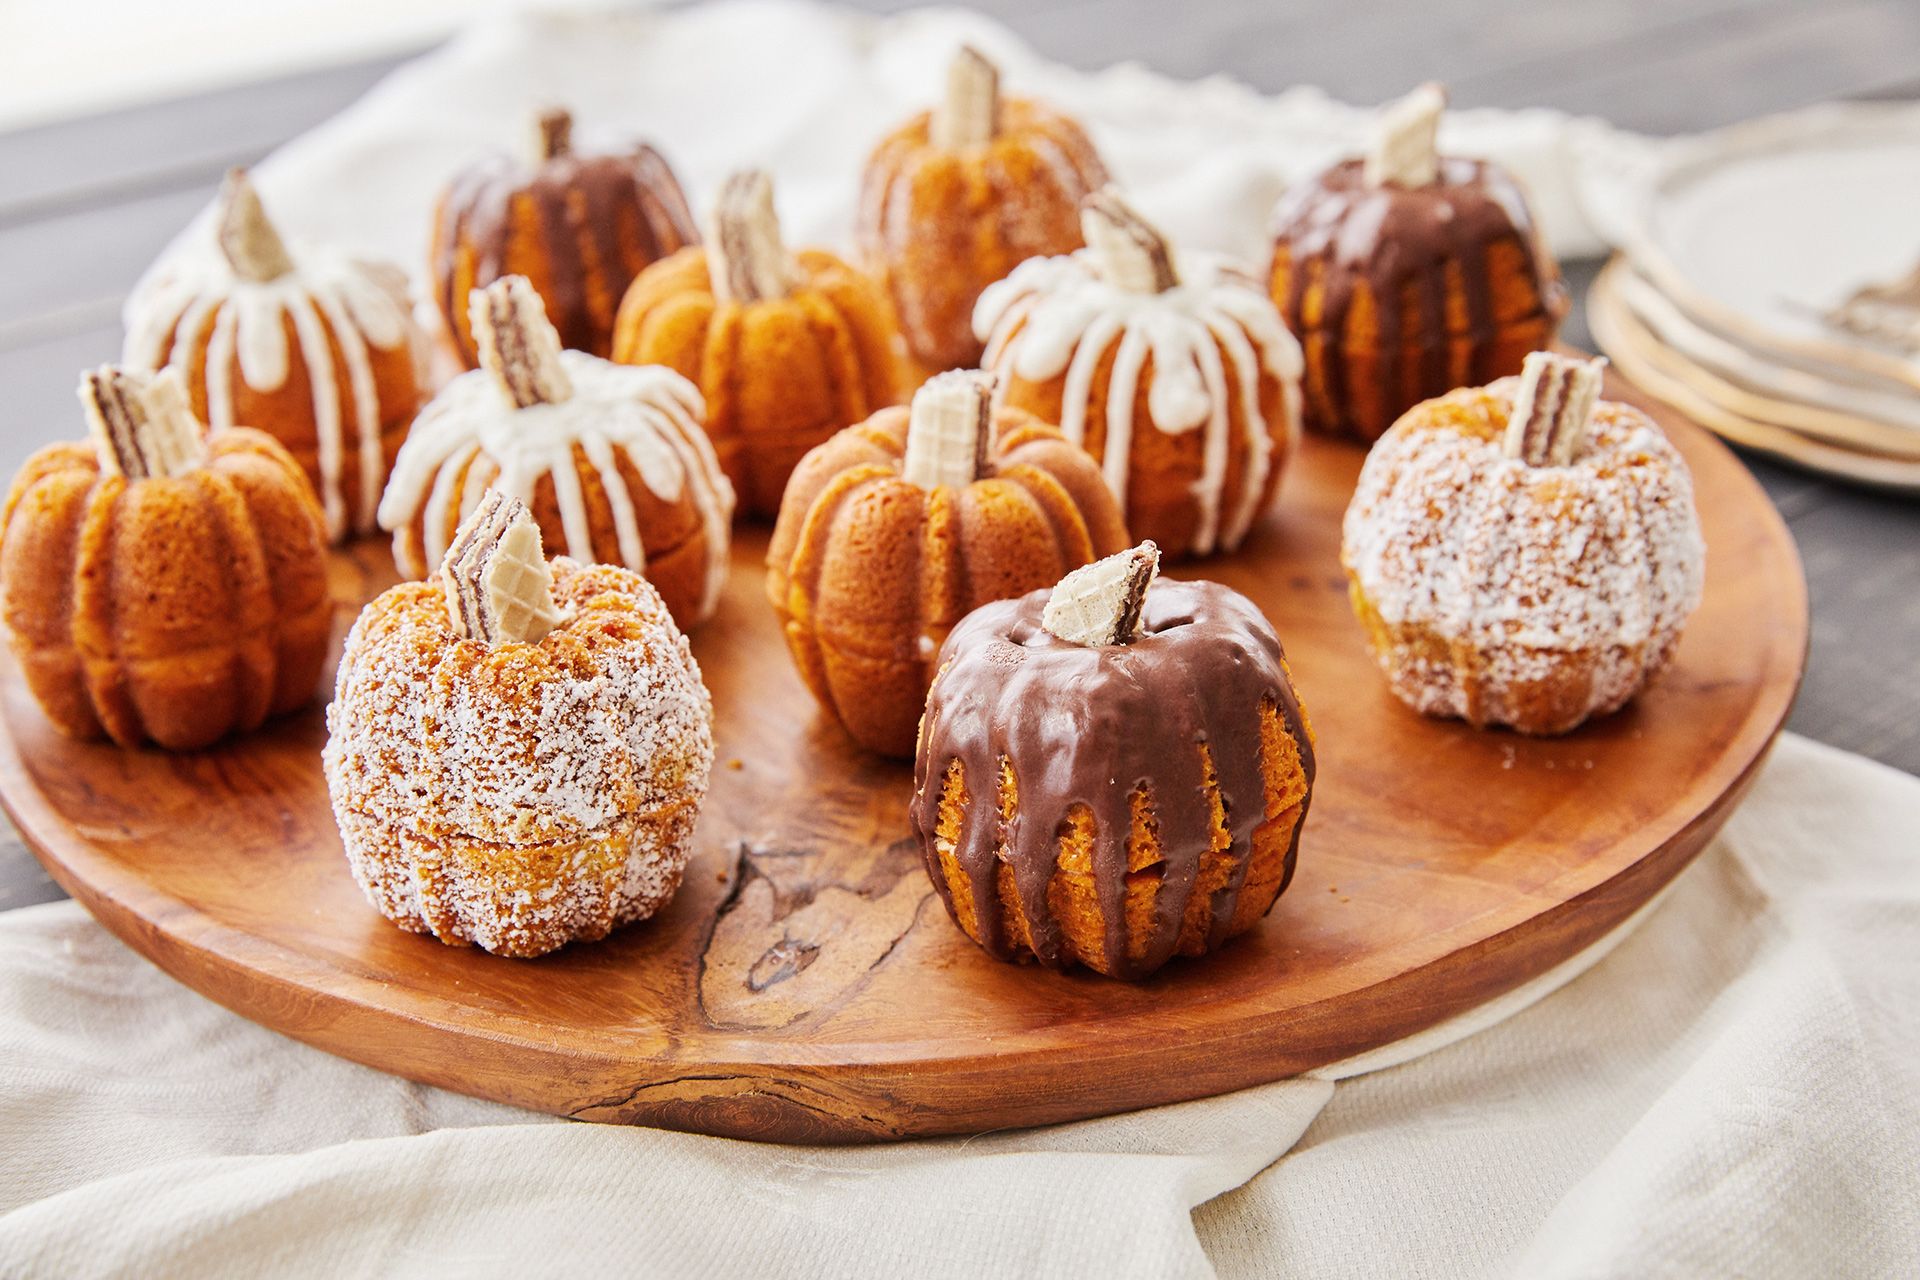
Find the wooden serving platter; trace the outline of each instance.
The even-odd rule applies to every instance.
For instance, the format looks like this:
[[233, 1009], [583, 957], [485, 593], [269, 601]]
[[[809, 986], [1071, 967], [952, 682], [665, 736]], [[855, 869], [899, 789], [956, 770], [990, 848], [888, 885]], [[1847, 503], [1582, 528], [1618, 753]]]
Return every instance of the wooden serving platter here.
[[[1665, 677], [1631, 708], [1561, 740], [1538, 741], [1419, 718], [1391, 699], [1364, 650], [1337, 563], [1338, 524], [1363, 455], [1358, 448], [1309, 440], [1288, 474], [1279, 510], [1237, 556], [1202, 568], [1255, 598], [1279, 628], [1319, 739], [1320, 777], [1294, 884], [1261, 927], [1204, 962], [1178, 961], [1142, 986], [996, 962], [954, 928], [923, 873], [905, 821], [911, 770], [861, 755], [819, 717], [792, 670], [762, 590], [765, 531], [743, 530], [725, 603], [694, 643], [715, 696], [719, 760], [684, 889], [656, 920], [537, 961], [509, 961], [400, 932], [369, 908], [346, 870], [320, 769], [324, 722], [317, 708], [225, 748], [187, 757], [68, 742], [49, 729], [11, 668], [0, 691], [0, 799], [55, 878], [114, 932], [184, 983], [256, 1021], [327, 1050], [420, 1081], [569, 1116], [781, 1141], [859, 1141], [1042, 1124], [1203, 1096], [1288, 1076], [1401, 1038], [1476, 1006], [1573, 955], [1622, 921], [1686, 865], [1728, 814], [1783, 722], [1803, 671], [1808, 634], [1807, 595], [1793, 542], [1757, 484], [1707, 432], [1661, 415], [1693, 470], [1709, 544], [1706, 597]], [[337, 559], [340, 624], [393, 576], [381, 542]]]

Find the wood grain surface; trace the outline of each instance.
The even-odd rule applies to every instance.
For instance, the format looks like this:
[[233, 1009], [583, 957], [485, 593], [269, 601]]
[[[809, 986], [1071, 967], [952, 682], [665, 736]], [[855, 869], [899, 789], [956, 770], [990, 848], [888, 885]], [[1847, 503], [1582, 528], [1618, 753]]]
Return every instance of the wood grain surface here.
[[[1021, 0], [969, 0], [1053, 59], [1088, 70], [1133, 58], [1174, 77], [1226, 74], [1266, 93], [1312, 83], [1345, 100], [1376, 103], [1428, 78], [1445, 78], [1457, 106], [1556, 107], [1659, 133], [1704, 129], [1833, 97], [1914, 98], [1920, 89], [1911, 52], [1920, 36], [1920, 7], [1907, 0], [1602, 0], [1545, 11], [1517, 0], [1431, 0], [1396, 6], [1387, 25], [1378, 12], [1332, 0], [1193, 0], [1170, 22], [1164, 0], [1077, 0], [1045, 6]], [[0, 135], [0, 469], [11, 472], [36, 446], [79, 430], [72, 391], [77, 371], [118, 355], [120, 300], [139, 272], [205, 201], [228, 165], [251, 162], [346, 107], [408, 55], [396, 54]], [[1811, 664], [1789, 728], [1913, 772], [1920, 772], [1920, 571], [1920, 502], [1848, 487], [1750, 453], [1744, 458], [1801, 545], [1814, 612]], [[61, 896], [9, 829], [0, 829], [0, 910]], [[1580, 303], [1597, 263], [1565, 263], [1576, 302], [1562, 338], [1590, 346]], [[852, 0], [853, 7], [893, 11], [919, 0]]]
[[[424, 1082], [576, 1117], [790, 1141], [857, 1141], [1040, 1124], [1211, 1094], [1297, 1073], [1409, 1035], [1508, 990], [1589, 945], [1664, 886], [1718, 827], [1783, 722], [1802, 673], [1809, 631], [1805, 589], [1791, 539], [1752, 477], [1704, 431], [1664, 419], [1693, 469], [1710, 545], [1706, 597], [1668, 674], [1631, 708], [1560, 740], [1537, 741], [1418, 718], [1389, 697], [1349, 614], [1337, 559], [1338, 523], [1363, 455], [1347, 445], [1310, 441], [1286, 479], [1280, 508], [1238, 555], [1205, 568], [1253, 597], [1277, 625], [1319, 736], [1320, 778], [1294, 884], [1262, 926], [1205, 961], [1178, 961], [1141, 986], [993, 961], [956, 930], [926, 880], [905, 822], [911, 771], [858, 753], [816, 710], [794, 674], [762, 592], [763, 530], [742, 535], [723, 607], [694, 641], [716, 701], [719, 760], [685, 888], [656, 920], [538, 961], [511, 961], [401, 933], [368, 907], [346, 870], [320, 770], [323, 718], [318, 708], [223, 749], [182, 757], [64, 741], [50, 730], [9, 668], [0, 707], [0, 799], [54, 876], [115, 932], [182, 981], [255, 1020], [328, 1050]], [[364, 543], [335, 561], [341, 625], [392, 576], [383, 543]]]

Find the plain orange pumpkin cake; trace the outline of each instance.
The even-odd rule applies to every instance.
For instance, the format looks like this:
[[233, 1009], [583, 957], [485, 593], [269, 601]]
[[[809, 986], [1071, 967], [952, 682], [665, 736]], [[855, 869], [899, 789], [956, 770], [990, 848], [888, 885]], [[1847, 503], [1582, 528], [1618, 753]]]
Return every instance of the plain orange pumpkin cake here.
[[795, 472], [769, 546], [767, 591], [800, 674], [822, 707], [869, 751], [910, 756], [936, 652], [950, 627], [970, 610], [988, 601], [1023, 594], [1126, 544], [1126, 533], [1115, 502], [1088, 456], [1059, 433], [1023, 412], [991, 409], [991, 375], [952, 370], [927, 381], [908, 408], [890, 408], [841, 433], [808, 455]]
[[1342, 553], [1355, 612], [1394, 693], [1417, 711], [1537, 734], [1559, 734], [1622, 706], [1669, 662], [1686, 620], [1702, 599], [1704, 547], [1687, 466], [1650, 417], [1630, 405], [1598, 400], [1603, 361], [1585, 362], [1543, 352], [1528, 356], [1523, 376], [1450, 393], [1410, 410], [1371, 451], [1344, 519]]
[[789, 476], [803, 454], [838, 431], [903, 398], [906, 386], [900, 335], [884, 299], [871, 280], [834, 254], [817, 248], [789, 252], [782, 240], [770, 179], [761, 171], [745, 171], [728, 179], [714, 202], [706, 245], [685, 250], [640, 275], [621, 306], [614, 345], [614, 358], [628, 364], [660, 365], [677, 370], [700, 387], [707, 403], [706, 429], [747, 515], [775, 517]]
[[950, 64], [944, 96], [934, 108], [911, 118], [881, 140], [868, 160], [860, 189], [856, 235], [862, 261], [880, 278], [898, 316], [911, 356], [929, 373], [977, 365], [984, 345], [971, 326], [974, 306], [982, 290], [1028, 258], [1068, 253], [1082, 246], [1078, 203], [1108, 182], [1106, 168], [1081, 124], [1042, 102], [1001, 94], [998, 68], [977, 50], [962, 46]]
[[933, 883], [960, 928], [993, 955], [1063, 968], [1078, 964], [1119, 979], [1145, 979], [1176, 955], [1204, 956], [1262, 920], [1291, 878], [1316, 775], [1313, 739], [1276, 634], [1252, 601], [1218, 583], [1157, 581], [1158, 549], [1146, 543], [1072, 573], [1052, 588], [982, 607], [953, 629], [941, 651], [920, 734], [911, 821]]
[[324, 759], [330, 798], [353, 873], [374, 906], [404, 929], [510, 956], [535, 956], [652, 915], [679, 885], [713, 760], [711, 700], [689, 646], [651, 584], [628, 569], [543, 558], [538, 527], [524, 503], [491, 490], [462, 527], [433, 581], [398, 585], [369, 603], [351, 629], [339, 667]]
[[263, 432], [237, 428], [204, 432], [175, 370], [152, 376], [108, 366], [84, 375], [81, 386], [92, 441], [51, 445], [31, 457], [13, 481], [0, 530], [0, 594], [12, 649], [28, 686], [57, 729], [78, 739], [106, 736], [125, 748], [151, 742], [177, 751], [202, 747], [305, 705], [313, 698], [329, 646], [332, 612], [328, 591], [325, 529], [311, 487], [290, 454]]

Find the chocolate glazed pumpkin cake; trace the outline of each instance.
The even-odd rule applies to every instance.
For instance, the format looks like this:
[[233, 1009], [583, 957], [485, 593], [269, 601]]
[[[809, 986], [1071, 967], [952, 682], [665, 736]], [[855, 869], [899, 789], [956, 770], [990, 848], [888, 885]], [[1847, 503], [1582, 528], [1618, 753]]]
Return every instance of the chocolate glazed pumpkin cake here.
[[1159, 552], [1146, 543], [1069, 575], [1056, 587], [978, 609], [953, 630], [942, 650], [921, 731], [911, 818], [932, 880], [958, 925], [993, 955], [1064, 969], [1077, 963], [1118, 979], [1139, 980], [1179, 955], [1202, 956], [1256, 925], [1291, 880], [1315, 774], [1313, 739], [1276, 634], [1249, 599], [1215, 582], [1153, 582]]
[[628, 286], [643, 269], [698, 239], [698, 233], [679, 182], [663, 157], [650, 145], [638, 144], [606, 153], [582, 153], [573, 146], [571, 114], [552, 108], [535, 117], [533, 154], [527, 160], [501, 153], [461, 172], [444, 192], [435, 211], [430, 257], [435, 300], [457, 352], [468, 367], [477, 367], [480, 353], [469, 323], [467, 301], [472, 291], [510, 274], [526, 276], [540, 295], [565, 348], [609, 356], [616, 312]]
[[1269, 274], [1273, 298], [1305, 351], [1305, 424], [1314, 430], [1372, 442], [1411, 406], [1455, 388], [1517, 373], [1527, 353], [1550, 345], [1569, 304], [1557, 267], [1532, 221], [1524, 191], [1508, 171], [1489, 161], [1437, 155], [1433, 145], [1445, 96], [1428, 85], [1386, 111], [1371, 156], [1341, 162], [1287, 191], [1274, 211], [1275, 246]]

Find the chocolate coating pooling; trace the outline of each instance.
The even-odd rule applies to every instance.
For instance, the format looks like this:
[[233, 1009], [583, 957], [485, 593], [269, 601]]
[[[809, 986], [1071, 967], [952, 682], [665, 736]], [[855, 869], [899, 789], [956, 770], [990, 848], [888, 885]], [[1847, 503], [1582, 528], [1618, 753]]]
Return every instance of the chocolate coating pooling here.
[[[1484, 383], [1511, 371], [1489, 365], [1498, 327], [1487, 254], [1495, 243], [1517, 242], [1525, 251], [1542, 309], [1557, 321], [1567, 308], [1567, 295], [1551, 256], [1540, 242], [1522, 188], [1504, 168], [1482, 160], [1442, 156], [1436, 182], [1421, 187], [1368, 183], [1362, 158], [1346, 160], [1287, 190], [1274, 211], [1274, 235], [1291, 260], [1282, 312], [1290, 329], [1301, 335], [1314, 328], [1329, 335], [1326, 383], [1335, 389], [1347, 386], [1342, 347], [1357, 282], [1365, 280], [1377, 311], [1384, 385], [1400, 387], [1400, 351], [1409, 285], [1422, 339], [1418, 378], [1421, 399], [1453, 390], [1447, 358], [1449, 264], [1454, 264], [1465, 307], [1465, 333], [1473, 345], [1470, 384]], [[1308, 325], [1304, 307], [1307, 289], [1316, 275], [1325, 291], [1318, 325]], [[1316, 259], [1324, 265], [1319, 273], [1307, 269]]]
[[[1082, 647], [1052, 636], [1040, 625], [1049, 590], [984, 606], [960, 621], [943, 644], [920, 738], [911, 820], [935, 885], [956, 921], [960, 919], [934, 845], [948, 763], [960, 760], [970, 793], [957, 840], [956, 859], [970, 882], [981, 945], [1003, 959], [1017, 953], [995, 882], [1000, 860], [1011, 866], [1035, 958], [1049, 967], [1064, 968], [1071, 960], [1048, 906], [1048, 886], [1056, 870], [1059, 831], [1073, 806], [1086, 805], [1094, 821], [1093, 868], [1111, 976], [1137, 980], [1172, 956], [1214, 827], [1200, 744], [1208, 746], [1232, 844], [1233, 874], [1211, 901], [1208, 951], [1225, 940], [1251, 861], [1253, 835], [1266, 816], [1261, 752], [1261, 707], [1271, 703], [1296, 744], [1308, 789], [1286, 858], [1281, 891], [1291, 877], [1315, 771], [1313, 749], [1275, 631], [1249, 599], [1217, 583], [1158, 580], [1148, 594], [1141, 637], [1129, 645]], [[1138, 958], [1128, 955], [1124, 902], [1132, 794], [1144, 786], [1152, 800], [1164, 859], [1149, 946]], [[1010, 763], [1018, 793], [1017, 811], [1003, 827], [994, 801], [1002, 758]]]

